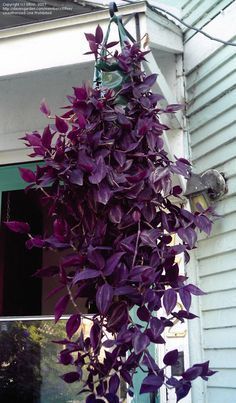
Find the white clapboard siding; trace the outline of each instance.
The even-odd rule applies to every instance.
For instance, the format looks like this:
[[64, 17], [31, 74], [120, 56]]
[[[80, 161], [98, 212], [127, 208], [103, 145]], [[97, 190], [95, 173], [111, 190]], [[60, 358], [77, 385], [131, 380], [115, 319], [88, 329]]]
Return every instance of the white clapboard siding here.
[[211, 84], [211, 76], [221, 68], [229, 63], [231, 58], [235, 57], [235, 49], [230, 46], [226, 46], [220, 48], [208, 59], [196, 69], [189, 74], [188, 73], [187, 89], [188, 91], [192, 90], [192, 87], [198, 84], [198, 86], [204, 79], [206, 87], [208, 84], [208, 79]]
[[[235, 289], [231, 289], [233, 290], [217, 291], [213, 293], [208, 293], [208, 294], [201, 297], [202, 299], [201, 304], [202, 302], [202, 311], [212, 310], [231, 307], [236, 307], [236, 294]], [[226, 332], [223, 328], [223, 331], [225, 336], [226, 342], [230, 335], [230, 332]], [[216, 342], [219, 336], [219, 334], [220, 328], [215, 334], [215, 338], [214, 342]], [[234, 340], [236, 344], [236, 338], [234, 333]], [[212, 342], [213, 344], [213, 339]], [[232, 346], [227, 346], [230, 347]]]
[[[235, 158], [236, 146], [236, 138], [231, 141], [232, 142], [227, 142], [227, 138], [223, 145], [215, 150], [214, 149], [210, 152], [194, 160], [194, 165], [198, 171], [203, 172], [211, 168], [216, 168], [219, 164], [223, 164], [224, 162], [229, 161]], [[195, 150], [193, 148], [193, 159], [194, 157], [194, 152]]]
[[206, 357], [212, 362], [214, 362], [214, 367], [217, 368], [221, 368], [222, 364], [222, 360], [224, 360], [224, 363], [227, 363], [228, 368], [232, 368], [235, 369], [236, 367], [236, 354], [235, 350], [229, 349], [224, 349], [223, 353], [223, 357], [222, 355], [222, 351], [219, 349], [210, 349], [206, 350]]
[[[193, 403], [236, 403], [236, 229], [236, 56], [235, 47], [215, 45], [209, 39], [209, 51], [207, 51], [207, 42], [203, 41], [202, 35], [184, 27], [185, 57], [187, 104], [187, 113], [189, 125], [192, 162], [195, 172], [202, 173], [208, 169], [214, 168], [224, 173], [227, 180], [228, 192], [215, 206], [216, 212], [222, 216], [215, 223], [211, 235], [207, 236], [203, 234], [199, 234], [198, 247], [195, 253], [196, 259], [197, 280], [199, 287], [208, 293], [199, 299], [199, 305], [201, 320], [201, 331], [199, 335], [203, 360], [210, 360], [211, 368], [220, 371], [210, 379], [206, 386], [206, 392], [202, 401], [197, 386], [193, 392]], [[233, 0], [182, 0], [182, 14], [185, 22], [207, 31], [209, 26], [221, 29], [224, 14], [230, 20], [230, 10], [234, 9]], [[230, 34], [232, 42], [236, 40], [236, 29]], [[196, 334], [190, 334], [190, 339], [196, 339]], [[205, 47], [201, 51], [203, 42]]]
[[[204, 277], [204, 279], [201, 279], [201, 286], [203, 290], [207, 290], [207, 292], [219, 291], [223, 289], [223, 290], [232, 289], [236, 288], [236, 268], [235, 270], [221, 273], [214, 274]], [[235, 318], [235, 326], [236, 324], [236, 316]]]
[[190, 125], [190, 130], [194, 130], [198, 129], [206, 124], [206, 121], [209, 121], [214, 119], [221, 114], [224, 114], [225, 110], [227, 110], [234, 106], [235, 106], [236, 92], [235, 86], [235, 82], [232, 82], [232, 90], [228, 90], [226, 94], [224, 92], [222, 98], [217, 99], [216, 101], [211, 103], [209, 98], [208, 106], [205, 107], [200, 111], [196, 113], [191, 116]]
[[198, 129], [196, 128], [191, 130], [191, 143], [193, 146], [198, 143], [204, 141], [204, 139], [209, 138], [220, 131], [222, 131], [227, 127], [233, 125], [236, 121], [236, 107], [233, 103], [233, 106], [231, 106], [223, 111], [223, 113], [224, 114], [220, 113], [212, 120], [206, 120], [203, 126], [202, 126]]
[[231, 71], [225, 74], [222, 71], [222, 77], [219, 77], [217, 81], [216, 81], [211, 85], [207, 86], [204, 92], [200, 92], [195, 95], [192, 92], [192, 96], [189, 100], [189, 105], [188, 112], [190, 116], [195, 112], [205, 109], [209, 104], [211, 104], [218, 99], [223, 95], [231, 91], [232, 87], [232, 82], [236, 82], [236, 58], [234, 58], [231, 67]]
[[236, 395], [235, 388], [228, 388], [212, 387], [208, 387], [208, 402], [219, 403], [225, 402], [228, 403], [232, 403], [236, 401]]
[[199, 273], [200, 277], [208, 276], [209, 275], [213, 273], [222, 273], [236, 269], [236, 261], [235, 257], [236, 251], [236, 246], [229, 251], [225, 251], [225, 250], [218, 255], [210, 254], [210, 256], [203, 258], [199, 259], [198, 262]]
[[226, 143], [229, 143], [234, 140], [236, 136], [235, 129], [232, 125], [230, 125], [219, 131], [213, 136], [207, 137], [201, 142], [197, 144], [194, 148], [194, 159], [200, 158], [202, 156], [220, 147]]
[[[203, 28], [204, 31], [204, 25], [208, 23], [210, 19], [212, 19], [221, 12], [230, 4], [235, 0], [225, 0], [221, 1], [215, 0], [202, 0], [196, 9], [189, 16], [185, 18], [185, 22], [199, 29]], [[185, 34], [185, 41], [189, 40], [194, 34], [194, 32], [186, 27], [184, 28]]]
[[[236, 375], [236, 369], [230, 369], [219, 368], [215, 368], [216, 371], [218, 369], [219, 371], [215, 376], [210, 379], [209, 380], [209, 384], [210, 386], [230, 388], [233, 382], [234, 383], [235, 383]], [[221, 402], [233, 403], [236, 401], [235, 400], [227, 402], [228, 401], [224, 400]], [[208, 401], [214, 403], [215, 403], [215, 400], [211, 400], [213, 401]]]
[[[223, 309], [216, 310], [203, 312], [202, 317], [203, 329], [209, 329], [226, 328], [232, 326], [236, 326], [236, 309], [235, 307], [233, 308], [227, 308], [227, 310]], [[232, 359], [235, 355], [236, 358], [236, 351], [232, 351]], [[236, 367], [236, 360], [232, 361], [231, 365], [235, 365], [233, 366]], [[217, 363], [218, 366], [222, 365], [222, 363]]]

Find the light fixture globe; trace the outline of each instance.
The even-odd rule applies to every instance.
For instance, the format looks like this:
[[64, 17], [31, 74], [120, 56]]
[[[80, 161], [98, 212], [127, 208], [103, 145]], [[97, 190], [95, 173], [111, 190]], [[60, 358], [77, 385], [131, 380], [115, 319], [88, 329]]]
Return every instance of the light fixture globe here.
[[214, 169], [210, 169], [200, 175], [191, 172], [191, 175], [187, 182], [187, 186], [185, 196], [189, 199], [191, 208], [193, 212], [199, 211], [201, 208], [206, 209], [212, 204], [212, 202], [217, 200], [224, 195], [227, 191], [227, 187], [225, 179], [223, 174]]

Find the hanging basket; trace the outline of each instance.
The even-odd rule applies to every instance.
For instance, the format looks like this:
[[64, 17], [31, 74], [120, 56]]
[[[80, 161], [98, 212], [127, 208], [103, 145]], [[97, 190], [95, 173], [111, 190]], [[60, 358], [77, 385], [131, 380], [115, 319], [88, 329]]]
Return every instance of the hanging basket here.
[[124, 72], [120, 68], [118, 63], [113, 59], [108, 59], [107, 45], [111, 29], [112, 22], [117, 25], [119, 37], [119, 43], [122, 50], [126, 42], [130, 40], [133, 44], [135, 42], [134, 38], [130, 34], [125, 28], [122, 21], [121, 17], [117, 16], [113, 14], [109, 22], [106, 34], [103, 41], [102, 48], [100, 56], [95, 65], [94, 78], [94, 82], [96, 87], [104, 86], [104, 87], [118, 91], [121, 87], [126, 78]]

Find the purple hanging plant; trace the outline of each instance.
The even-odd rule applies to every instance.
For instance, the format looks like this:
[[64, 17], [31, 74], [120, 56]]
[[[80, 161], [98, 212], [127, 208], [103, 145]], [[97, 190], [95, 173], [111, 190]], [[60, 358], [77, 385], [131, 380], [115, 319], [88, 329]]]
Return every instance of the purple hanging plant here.
[[[182, 158], [169, 159], [162, 138], [163, 130], [169, 129], [159, 121], [162, 113], [174, 113], [180, 105], [169, 105], [165, 110], [157, 105], [162, 96], [152, 93], [151, 88], [157, 77], [154, 73], [147, 77], [140, 67], [146, 53], [140, 50], [138, 44], [131, 45], [127, 42], [121, 52], [114, 51], [113, 59], [125, 79], [118, 92], [105, 88], [75, 87], [73, 96], [67, 96], [70, 104], [62, 116], [56, 116], [41, 134], [35, 131], [24, 136], [25, 144], [33, 150], [32, 157], [44, 158], [44, 165], [37, 167], [36, 172], [26, 169], [20, 169], [21, 177], [28, 183], [28, 187], [43, 191], [44, 202], [47, 202], [49, 216], [53, 217], [52, 234], [44, 238], [30, 233], [29, 224], [15, 221], [6, 223], [10, 230], [30, 235], [26, 246], [66, 251], [56, 266], [47, 267], [36, 272], [38, 276], [58, 276], [58, 286], [51, 294], [64, 289], [64, 294], [57, 302], [55, 308], [55, 323], [59, 320], [71, 299], [76, 310], [66, 322], [66, 338], [57, 342], [65, 346], [60, 355], [60, 364], [75, 367], [62, 376], [66, 383], [83, 382], [83, 391], [89, 392], [86, 403], [107, 401], [120, 402], [117, 393], [122, 378], [128, 384], [127, 391], [132, 397], [133, 375], [141, 367], [146, 374], [139, 393], [157, 392], [163, 384], [176, 389], [177, 402], [189, 393], [193, 379], [200, 377], [207, 380], [214, 372], [209, 369], [209, 363], [195, 364], [184, 372], [180, 378], [167, 378], [164, 372], [165, 368], [175, 364], [178, 358], [178, 350], [166, 353], [161, 368], [156, 364], [148, 350], [150, 343], [160, 344], [164, 342], [162, 335], [166, 327], [171, 327], [176, 317], [181, 321], [197, 317], [189, 311], [192, 295], [204, 294], [198, 287], [186, 283], [187, 278], [179, 273], [176, 255], [183, 253], [188, 263], [190, 250], [196, 247], [197, 230], [204, 231], [209, 234], [212, 222], [207, 211], [191, 213], [181, 205], [181, 187], [172, 185], [173, 175], [178, 174], [188, 178], [190, 173], [190, 163]], [[78, 309], [77, 298], [86, 296], [89, 302], [97, 307], [97, 313], [90, 318], [92, 324], [89, 337], [84, 337], [80, 322], [84, 316]], [[99, 26], [94, 34], [85, 34], [96, 60], [101, 53], [103, 35]], [[50, 110], [44, 100], [40, 109], [48, 117], [52, 119]], [[182, 242], [175, 246], [171, 245], [172, 234], [177, 234]], [[133, 319], [131, 313], [132, 307], [137, 307], [138, 324]], [[172, 203], [171, 196], [179, 197], [180, 207]], [[178, 310], [177, 297], [183, 302], [184, 310]], [[106, 44], [106, 48], [114, 47], [115, 43]], [[108, 57], [103, 55], [103, 61], [109, 63]], [[164, 307], [165, 316], [159, 312]], [[103, 349], [105, 357], [100, 356]]]

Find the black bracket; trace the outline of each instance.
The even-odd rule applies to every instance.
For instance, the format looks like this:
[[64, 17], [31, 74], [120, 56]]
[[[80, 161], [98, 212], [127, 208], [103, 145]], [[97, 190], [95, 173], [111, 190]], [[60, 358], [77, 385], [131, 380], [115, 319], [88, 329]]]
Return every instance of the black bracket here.
[[115, 2], [110, 2], [109, 5], [109, 9], [110, 17], [112, 18], [114, 16], [115, 12], [119, 11], [118, 10], [118, 8]]

